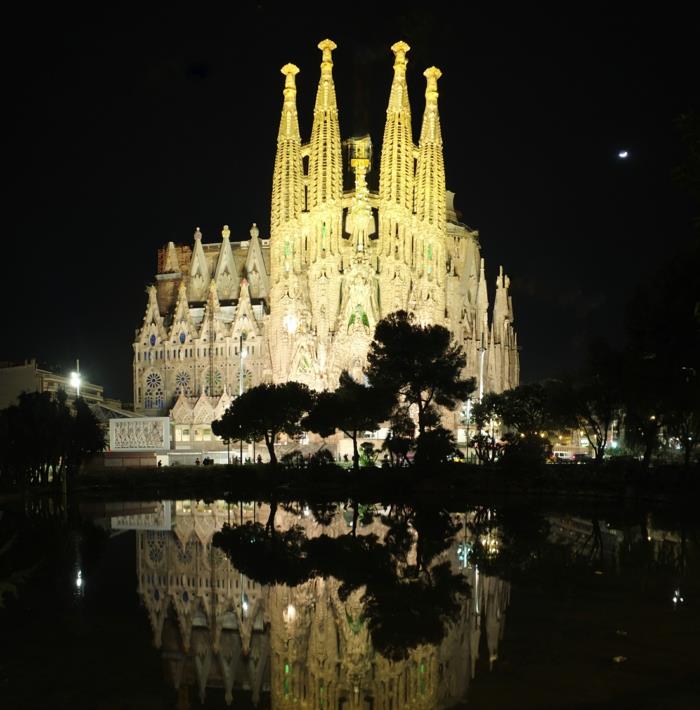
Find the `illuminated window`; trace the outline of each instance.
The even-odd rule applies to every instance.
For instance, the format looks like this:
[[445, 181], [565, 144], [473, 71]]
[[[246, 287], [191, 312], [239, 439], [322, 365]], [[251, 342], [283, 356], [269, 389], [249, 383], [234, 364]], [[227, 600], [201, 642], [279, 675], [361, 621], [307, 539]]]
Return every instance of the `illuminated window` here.
[[188, 372], [184, 371], [179, 371], [175, 377], [175, 394], [183, 394], [186, 396], [191, 396], [190, 380], [190, 376]]
[[150, 373], [146, 376], [145, 389], [145, 398], [144, 405], [146, 409], [155, 408], [162, 408], [164, 405], [164, 395], [161, 375], [157, 373]]

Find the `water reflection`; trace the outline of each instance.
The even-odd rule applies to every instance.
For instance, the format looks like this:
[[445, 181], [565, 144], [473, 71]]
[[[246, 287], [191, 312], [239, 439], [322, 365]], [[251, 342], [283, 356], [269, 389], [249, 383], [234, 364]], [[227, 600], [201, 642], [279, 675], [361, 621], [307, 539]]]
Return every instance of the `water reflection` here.
[[[159, 649], [183, 708], [194, 691], [203, 703], [208, 695], [222, 693], [228, 705], [244, 695], [260, 706], [326, 708], [447, 708], [464, 699], [481, 654], [490, 665], [497, 657], [510, 595], [510, 583], [483, 572], [469, 558], [482, 533], [474, 531], [474, 513], [448, 514], [443, 511], [359, 506], [314, 508], [308, 505], [284, 506], [185, 501], [161, 504], [151, 513], [113, 518], [111, 527], [136, 529], [138, 591], [151, 621], [154, 645]], [[212, 540], [223, 527], [226, 532], [221, 540], [234, 562]], [[488, 546], [496, 543], [493, 530]]]

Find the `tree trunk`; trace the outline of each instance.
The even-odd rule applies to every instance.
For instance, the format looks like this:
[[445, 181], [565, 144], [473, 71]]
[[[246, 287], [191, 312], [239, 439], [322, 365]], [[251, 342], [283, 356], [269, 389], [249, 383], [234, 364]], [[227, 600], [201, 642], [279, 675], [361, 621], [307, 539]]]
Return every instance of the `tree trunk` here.
[[277, 501], [273, 498], [270, 502], [270, 511], [267, 522], [265, 528], [273, 537], [275, 530], [274, 522], [277, 509]]
[[352, 437], [353, 447], [353, 467], [354, 471], [359, 472], [359, 455], [357, 443], [357, 432], [354, 432]]
[[268, 433], [269, 432], [265, 432], [265, 442], [268, 449], [269, 454], [270, 458], [270, 462], [273, 466], [277, 464], [277, 460], [274, 449], [274, 442], [275, 436], [270, 437]]

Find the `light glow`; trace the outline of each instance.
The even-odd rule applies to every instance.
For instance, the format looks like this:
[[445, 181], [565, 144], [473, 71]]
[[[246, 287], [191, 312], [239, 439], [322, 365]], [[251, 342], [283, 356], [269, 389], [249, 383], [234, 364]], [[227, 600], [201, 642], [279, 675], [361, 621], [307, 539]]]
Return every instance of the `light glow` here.
[[298, 320], [295, 315], [291, 314], [287, 314], [283, 319], [283, 323], [287, 331], [290, 335], [295, 333], [297, 329], [298, 325]]

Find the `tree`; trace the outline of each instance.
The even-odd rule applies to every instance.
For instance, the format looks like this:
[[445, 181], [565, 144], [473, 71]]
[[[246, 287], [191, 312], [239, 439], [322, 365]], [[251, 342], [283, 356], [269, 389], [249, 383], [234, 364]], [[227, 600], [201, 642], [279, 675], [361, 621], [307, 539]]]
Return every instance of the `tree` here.
[[688, 464], [698, 438], [700, 423], [700, 376], [700, 298], [697, 287], [697, 274], [700, 267], [700, 246], [696, 243], [680, 251], [651, 278], [638, 288], [627, 309], [627, 364], [625, 370], [625, 405], [632, 435], [637, 435], [645, 450], [645, 458], [650, 458], [661, 431], [677, 439], [684, 451], [684, 459]]
[[339, 429], [351, 439], [353, 444], [353, 469], [359, 470], [360, 457], [358, 447], [358, 439], [365, 430], [376, 430], [389, 415], [393, 401], [391, 396], [381, 389], [366, 386], [355, 381], [346, 370], [340, 374], [339, 387], [334, 391], [327, 391], [319, 393], [309, 414], [301, 424], [309, 430], [318, 433], [325, 438]]
[[104, 435], [96, 419], [86, 403], [81, 398], [75, 399], [72, 412], [65, 393], [61, 389], [53, 396], [47, 392], [21, 393], [18, 404], [5, 409], [0, 417], [0, 478], [9, 488], [25, 485], [48, 485], [51, 476], [55, 483], [79, 469], [86, 458], [103, 450], [105, 445]]
[[416, 323], [413, 315], [402, 310], [389, 315], [378, 323], [368, 354], [368, 367], [366, 372], [370, 385], [394, 393], [399, 407], [416, 407], [420, 435], [440, 422], [437, 406], [454, 409], [458, 402], [466, 399], [475, 388], [474, 379], [461, 379], [466, 360], [461, 346], [452, 342], [450, 331], [439, 325], [422, 326]]
[[75, 474], [83, 463], [90, 457], [105, 449], [106, 442], [104, 434], [91, 410], [83, 398], [77, 398], [74, 403], [75, 415], [72, 419], [70, 435], [66, 448], [66, 469], [69, 474]]
[[441, 426], [425, 432], [418, 437], [415, 458], [415, 463], [421, 466], [425, 466], [442, 464], [448, 461], [457, 451], [456, 442], [452, 433], [448, 430]]
[[684, 463], [686, 467], [690, 464], [692, 454], [700, 438], [700, 378], [697, 371], [691, 367], [686, 367], [669, 377], [667, 387], [664, 393], [665, 415], [664, 421], [668, 433], [677, 440], [684, 453]]
[[313, 396], [306, 385], [292, 381], [282, 384], [261, 384], [246, 391], [234, 400], [221, 419], [212, 422], [212, 430], [214, 434], [225, 439], [237, 438], [259, 440], [264, 438], [272, 465], [277, 463], [274, 447], [275, 438], [284, 431], [290, 437], [304, 433], [300, 422], [304, 416], [312, 407]]
[[600, 341], [592, 344], [584, 371], [577, 377], [560, 383], [553, 388], [552, 404], [553, 410], [560, 421], [565, 422], [582, 430], [594, 452], [596, 461], [600, 462], [604, 456], [613, 422], [620, 416], [623, 404], [623, 360], [621, 355], [604, 342]]
[[479, 461], [483, 464], [494, 463], [499, 457], [503, 448], [501, 443], [496, 439], [493, 424], [500, 417], [502, 398], [497, 393], [486, 393], [479, 402], [473, 405], [471, 412], [471, 417], [476, 427], [476, 432], [468, 445], [473, 448]]

